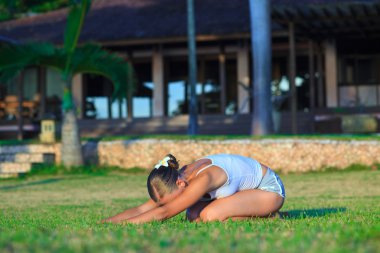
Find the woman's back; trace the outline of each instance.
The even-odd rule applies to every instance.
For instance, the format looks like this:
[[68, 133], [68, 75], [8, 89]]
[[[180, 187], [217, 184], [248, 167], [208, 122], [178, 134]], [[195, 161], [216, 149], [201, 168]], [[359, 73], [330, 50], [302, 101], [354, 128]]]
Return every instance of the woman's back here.
[[246, 157], [238, 155], [226, 154], [218, 154], [214, 155], [207, 156], [201, 159], [207, 159], [211, 160], [211, 164], [203, 168], [197, 172], [197, 175], [211, 166], [216, 166], [224, 170], [227, 176], [227, 180], [225, 184], [217, 189], [208, 193], [212, 198], [210, 199], [226, 197], [231, 195], [238, 191], [249, 189], [254, 189], [260, 184], [262, 177], [262, 171], [261, 164], [257, 161], [253, 159]]

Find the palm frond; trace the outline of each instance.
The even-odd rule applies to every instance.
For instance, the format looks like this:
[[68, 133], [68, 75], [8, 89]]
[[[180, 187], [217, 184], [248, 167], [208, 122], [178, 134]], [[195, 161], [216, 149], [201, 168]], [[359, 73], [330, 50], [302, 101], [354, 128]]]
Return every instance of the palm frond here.
[[33, 66], [40, 65], [42, 59], [52, 57], [57, 54], [57, 48], [54, 47], [54, 45], [47, 43], [32, 43], [28, 44], [5, 44], [0, 46], [0, 81], [7, 81], [18, 75], [18, 73], [24, 69], [29, 66]]
[[84, 21], [85, 17], [88, 12], [91, 5], [91, 0], [81, 0], [79, 1], [73, 1], [68, 15], [64, 37], [64, 48], [65, 48], [67, 52], [73, 52], [76, 47], [79, 37]]
[[70, 70], [71, 66], [72, 55], [73, 55], [76, 48], [86, 15], [91, 5], [91, 0], [79, 0], [73, 2], [71, 7], [67, 18], [67, 22], [64, 37], [64, 48], [69, 56], [66, 59], [65, 76], [69, 75]]
[[114, 84], [114, 91], [113, 98], [124, 98], [128, 92], [131, 93], [134, 89], [134, 74], [133, 67], [129, 64], [127, 60], [117, 54], [108, 51], [103, 49], [98, 45], [94, 44], [87, 44], [78, 48], [77, 48], [73, 56], [72, 61], [73, 73], [89, 73], [101, 75], [109, 79]]
[[[118, 55], [102, 49], [99, 45], [91, 44], [87, 44], [77, 48], [72, 56], [72, 62], [70, 70], [70, 76], [80, 73], [90, 73], [103, 76], [109, 79], [114, 85], [114, 98], [122, 98], [126, 96], [128, 92], [132, 92], [134, 87], [133, 74], [133, 68], [127, 61]], [[58, 47], [48, 43], [33, 43], [29, 44], [13, 45], [12, 44], [0, 46], [0, 81], [6, 82], [19, 74], [18, 73], [27, 67], [32, 66], [43, 66], [57, 69], [63, 73], [65, 69], [68, 53], [64, 48]]]

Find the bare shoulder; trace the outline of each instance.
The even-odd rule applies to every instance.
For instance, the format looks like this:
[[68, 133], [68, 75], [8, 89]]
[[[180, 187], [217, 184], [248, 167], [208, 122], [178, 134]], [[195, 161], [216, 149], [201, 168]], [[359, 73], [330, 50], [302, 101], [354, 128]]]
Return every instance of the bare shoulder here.
[[206, 159], [201, 159], [194, 161], [194, 162], [187, 165], [186, 165], [179, 170], [179, 173], [183, 176], [188, 180], [190, 181], [196, 174], [199, 170], [208, 165], [212, 163], [211, 162], [210, 160], [205, 158]]
[[215, 189], [218, 188], [225, 184], [228, 179], [228, 177], [225, 171], [221, 168], [217, 166], [209, 164], [210, 165], [201, 166], [197, 171], [193, 179], [191, 180], [197, 180], [197, 179], [206, 177], [209, 178], [210, 184], [214, 190]]

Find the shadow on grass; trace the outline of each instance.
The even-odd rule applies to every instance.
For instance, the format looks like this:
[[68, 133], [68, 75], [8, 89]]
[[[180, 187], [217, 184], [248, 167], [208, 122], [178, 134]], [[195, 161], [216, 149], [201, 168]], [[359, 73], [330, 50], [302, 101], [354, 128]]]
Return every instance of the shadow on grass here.
[[64, 179], [60, 178], [52, 178], [54, 179], [49, 179], [36, 181], [22, 184], [12, 185], [4, 186], [0, 187], [0, 191], [5, 191], [17, 189], [26, 187], [38, 185], [42, 185], [46, 184], [55, 183]]
[[313, 217], [320, 217], [328, 215], [335, 213], [341, 213], [346, 212], [347, 208], [343, 207], [339, 207], [337, 208], [324, 208], [314, 209], [296, 210], [292, 210], [280, 212], [280, 217], [284, 219], [301, 219]]

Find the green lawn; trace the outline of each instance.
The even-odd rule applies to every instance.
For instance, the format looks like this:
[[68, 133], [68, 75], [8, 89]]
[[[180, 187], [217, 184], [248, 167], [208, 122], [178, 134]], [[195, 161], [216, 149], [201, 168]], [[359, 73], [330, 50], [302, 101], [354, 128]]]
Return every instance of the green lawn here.
[[171, 220], [142, 225], [122, 225], [96, 224], [100, 219], [137, 204], [147, 199], [145, 184], [146, 174], [138, 171], [134, 174], [117, 171], [107, 174], [91, 175], [87, 174], [46, 176], [37, 175], [24, 179], [0, 181], [0, 252], [181, 252], [316, 252], [380, 252], [380, 170], [348, 171], [282, 175], [288, 197], [282, 210], [288, 212], [288, 216], [281, 219], [258, 219], [247, 221], [198, 224], [185, 221], [183, 214]]

